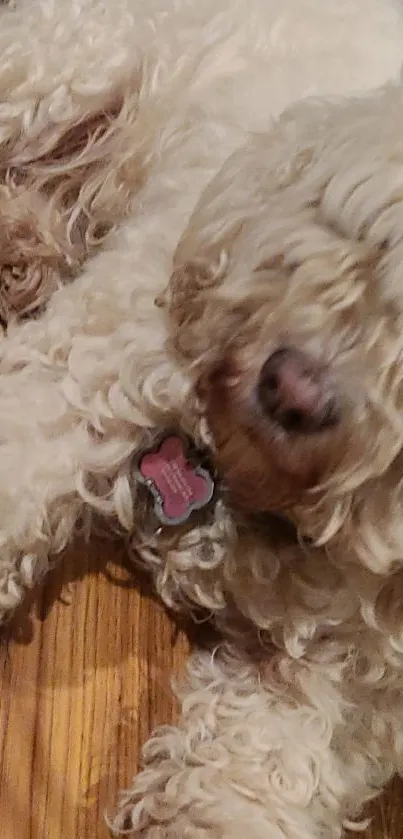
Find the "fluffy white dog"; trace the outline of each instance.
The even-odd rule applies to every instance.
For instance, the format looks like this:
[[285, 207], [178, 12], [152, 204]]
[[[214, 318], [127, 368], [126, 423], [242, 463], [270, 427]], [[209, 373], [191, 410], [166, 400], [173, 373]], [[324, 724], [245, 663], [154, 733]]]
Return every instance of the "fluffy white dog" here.
[[19, 0], [0, 17], [0, 240], [2, 341], [0, 345], [0, 614], [5, 619], [78, 530], [100, 514], [129, 537], [133, 553], [153, 573], [157, 589], [169, 606], [210, 614], [228, 639], [221, 650], [192, 657], [180, 728], [161, 729], [145, 748], [146, 768], [122, 800], [112, 830], [147, 839], [309, 839], [338, 836], [403, 761], [403, 413], [403, 92], [397, 79], [403, 55], [403, 10], [392, 0], [154, 0], [42, 0]]

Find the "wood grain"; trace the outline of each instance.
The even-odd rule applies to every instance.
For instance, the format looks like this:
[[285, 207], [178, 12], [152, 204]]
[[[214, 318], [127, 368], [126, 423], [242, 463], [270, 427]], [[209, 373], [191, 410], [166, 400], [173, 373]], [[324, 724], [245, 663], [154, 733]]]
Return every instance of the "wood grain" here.
[[[5, 631], [0, 646], [0, 838], [8, 839], [106, 839], [108, 833], [103, 818], [105, 810], [115, 803], [118, 790], [128, 784], [137, 766], [141, 745], [155, 725], [174, 720], [177, 711], [170, 689], [171, 675], [180, 673], [186, 660], [188, 643], [183, 633], [177, 631], [159, 604], [135, 588], [121, 551], [115, 545], [100, 542], [71, 551], [57, 571], [52, 573], [42, 591], [36, 594], [29, 611], [25, 608]], [[396, 781], [375, 807], [373, 824], [368, 832], [368, 839], [403, 839], [403, 786]]]
[[118, 790], [128, 784], [136, 769], [139, 747], [156, 724], [173, 720], [175, 710], [170, 688], [171, 673], [179, 672], [186, 657], [187, 645], [183, 635], [176, 635], [173, 627], [160, 606], [136, 590], [116, 548], [99, 543], [67, 557], [59, 571], [52, 574], [43, 591], [31, 608], [31, 617], [16, 616], [0, 648], [0, 839], [69, 839], [73, 837], [104, 839], [108, 835], [103, 816], [105, 809], [114, 804]]

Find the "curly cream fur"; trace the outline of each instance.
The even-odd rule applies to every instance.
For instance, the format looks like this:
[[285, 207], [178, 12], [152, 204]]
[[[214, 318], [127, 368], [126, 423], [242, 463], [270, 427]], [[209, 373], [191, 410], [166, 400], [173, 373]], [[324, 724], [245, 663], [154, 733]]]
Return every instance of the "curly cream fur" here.
[[[9, 326], [0, 344], [0, 616], [5, 620], [83, 524], [99, 514], [126, 536], [134, 558], [146, 565], [164, 602], [172, 607], [210, 616], [227, 640], [214, 654], [198, 653], [190, 660], [188, 684], [177, 688], [183, 705], [180, 726], [159, 730], [144, 749], [145, 768], [122, 798], [112, 831], [149, 839], [250, 839], [338, 836], [402, 763], [403, 626], [400, 587], [403, 582], [402, 475], [402, 255], [403, 91], [396, 77], [402, 57], [403, 13], [392, 0], [324, 4], [318, 0], [269, 0], [153, 1], [146, 10], [140, 0], [23, 1], [0, 12], [0, 315]], [[174, 425], [208, 450], [223, 483], [216, 506], [193, 528], [151, 531], [146, 501], [130, 470], [133, 456], [163, 430]], [[251, 395], [263, 358], [285, 338], [333, 368], [343, 399], [342, 423], [319, 439], [276, 435], [251, 406]], [[293, 526], [271, 517], [284, 509]], [[368, 90], [396, 78], [376, 93]]]

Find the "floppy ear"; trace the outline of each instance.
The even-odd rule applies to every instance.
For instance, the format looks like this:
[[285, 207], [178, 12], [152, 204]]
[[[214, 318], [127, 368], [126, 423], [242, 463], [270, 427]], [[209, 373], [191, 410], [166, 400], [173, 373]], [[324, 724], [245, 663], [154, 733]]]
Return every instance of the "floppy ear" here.
[[224, 276], [226, 263], [224, 258], [222, 266], [202, 261], [186, 262], [174, 269], [167, 288], [162, 296], [157, 299], [156, 304], [165, 308], [169, 319], [171, 342], [174, 350], [189, 361], [195, 361], [201, 357], [205, 357], [212, 349], [214, 345], [213, 332], [217, 330], [217, 316], [221, 308], [216, 297], [215, 292]]
[[[230, 330], [240, 318], [240, 307], [236, 305], [233, 290], [228, 284], [224, 292], [226, 278], [230, 271], [234, 247], [244, 228], [264, 210], [268, 199], [279, 188], [286, 186], [296, 173], [291, 165], [282, 168], [276, 164], [284, 158], [283, 144], [276, 135], [283, 139], [283, 131], [273, 129], [269, 136], [249, 138], [249, 142], [232, 154], [216, 176], [207, 187], [194, 211], [178, 245], [174, 258], [173, 271], [166, 292], [155, 302], [165, 308], [169, 317], [173, 343], [176, 349], [189, 360], [195, 360], [211, 352], [219, 334], [221, 342], [225, 329]], [[220, 286], [224, 290], [220, 300]]]
[[221, 336], [228, 313], [228, 305], [219, 300], [219, 289], [224, 283], [231, 260], [232, 250], [245, 222], [254, 216], [259, 200], [256, 178], [248, 176], [248, 160], [252, 154], [249, 146], [233, 155], [205, 190], [190, 219], [189, 223], [180, 240], [173, 261], [173, 270], [167, 289], [156, 301], [157, 305], [165, 308], [169, 317], [173, 344], [185, 358], [194, 360], [209, 352], [216, 341], [218, 329]]

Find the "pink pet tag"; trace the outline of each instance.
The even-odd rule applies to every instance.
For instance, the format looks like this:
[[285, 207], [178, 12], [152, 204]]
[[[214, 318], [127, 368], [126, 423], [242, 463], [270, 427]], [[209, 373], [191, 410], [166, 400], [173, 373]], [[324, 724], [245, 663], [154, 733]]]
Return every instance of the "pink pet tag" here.
[[137, 479], [148, 488], [154, 499], [154, 510], [159, 521], [166, 525], [179, 525], [187, 521], [192, 513], [205, 507], [212, 499], [215, 487], [214, 482], [208, 471], [198, 465], [192, 465], [187, 456], [186, 445], [181, 437], [174, 435], [166, 437], [154, 450], [143, 452], [137, 462], [135, 470]]

